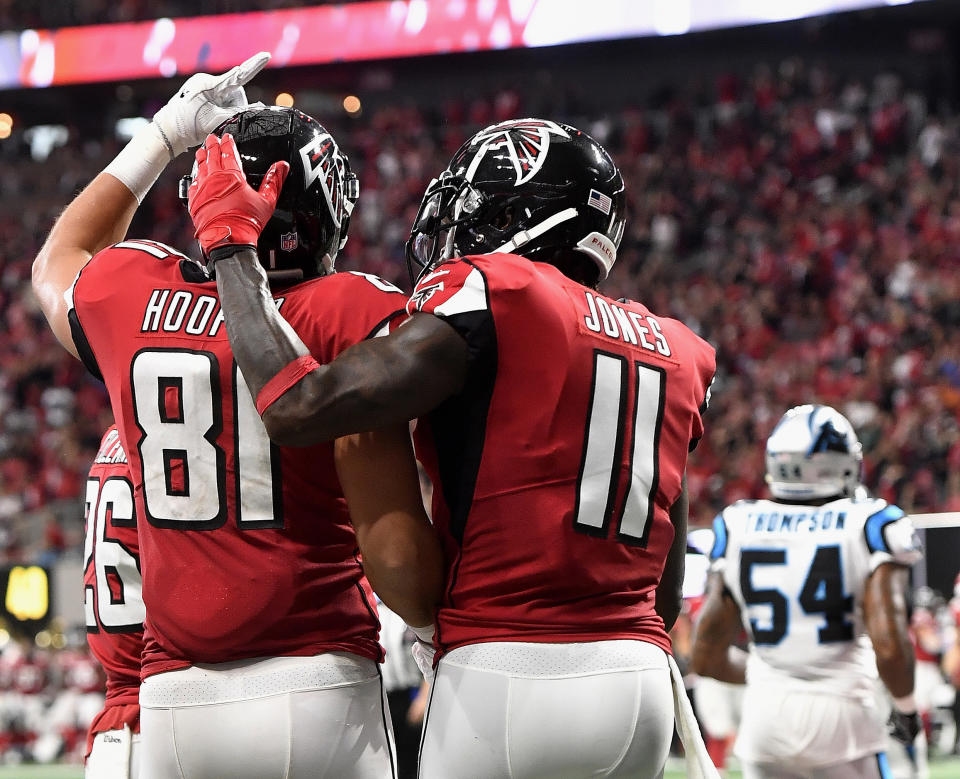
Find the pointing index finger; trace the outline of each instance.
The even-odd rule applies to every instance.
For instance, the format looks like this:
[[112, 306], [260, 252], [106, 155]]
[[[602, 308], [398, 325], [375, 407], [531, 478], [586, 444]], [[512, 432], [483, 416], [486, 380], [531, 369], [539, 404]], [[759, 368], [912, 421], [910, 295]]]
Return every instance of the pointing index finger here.
[[247, 59], [242, 63], [234, 67], [222, 77], [219, 86], [223, 87], [242, 86], [246, 84], [264, 68], [271, 58], [271, 53], [262, 51]]

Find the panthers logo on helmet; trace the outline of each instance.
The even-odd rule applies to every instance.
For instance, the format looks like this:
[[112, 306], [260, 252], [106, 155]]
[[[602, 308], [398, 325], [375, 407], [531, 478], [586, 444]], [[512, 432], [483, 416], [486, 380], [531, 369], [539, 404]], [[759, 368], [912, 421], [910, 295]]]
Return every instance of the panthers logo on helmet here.
[[548, 154], [552, 136], [569, 138], [569, 133], [553, 121], [530, 119], [524, 119], [506, 122], [489, 127], [476, 135], [473, 141], [479, 145], [468, 167], [465, 175], [466, 181], [472, 181], [477, 169], [489, 151], [502, 149], [514, 167], [517, 177], [514, 186], [520, 186], [533, 178], [541, 168]]
[[335, 141], [329, 133], [323, 133], [316, 136], [299, 150], [304, 172], [304, 190], [309, 189], [314, 179], [319, 181], [336, 228], [340, 227], [343, 215], [343, 192], [340, 183], [344, 177], [344, 165]]

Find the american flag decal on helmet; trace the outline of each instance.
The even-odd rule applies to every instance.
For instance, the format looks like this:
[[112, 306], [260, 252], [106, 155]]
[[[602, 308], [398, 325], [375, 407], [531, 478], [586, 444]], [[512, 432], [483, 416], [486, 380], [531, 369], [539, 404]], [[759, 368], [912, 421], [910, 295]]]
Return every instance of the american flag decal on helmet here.
[[591, 189], [588, 196], [587, 205], [597, 209], [607, 215], [609, 215], [612, 205], [612, 199], [608, 196], [600, 192], [595, 189]]
[[551, 136], [569, 138], [569, 133], [556, 123], [548, 120], [522, 119], [500, 123], [477, 133], [473, 140], [479, 146], [465, 173], [465, 178], [471, 182], [478, 167], [488, 152], [494, 150], [502, 150], [514, 167], [517, 177], [514, 186], [520, 186], [534, 177], [540, 169], [549, 151]]

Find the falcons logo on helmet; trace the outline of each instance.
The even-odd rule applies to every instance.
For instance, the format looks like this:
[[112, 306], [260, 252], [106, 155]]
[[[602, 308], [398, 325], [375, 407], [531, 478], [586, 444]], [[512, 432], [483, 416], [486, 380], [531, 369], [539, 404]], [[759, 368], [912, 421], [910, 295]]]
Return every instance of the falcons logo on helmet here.
[[343, 180], [344, 166], [335, 142], [329, 132], [316, 135], [309, 143], [299, 149], [304, 172], [304, 190], [308, 189], [314, 180], [319, 180], [328, 207], [336, 227], [340, 227], [343, 214], [343, 189], [341, 184]]
[[506, 122], [487, 128], [476, 135], [473, 140], [479, 147], [469, 165], [465, 177], [468, 181], [472, 181], [473, 176], [486, 154], [492, 150], [502, 150], [513, 165], [517, 176], [514, 186], [520, 186], [533, 178], [541, 168], [548, 153], [552, 135], [569, 139], [569, 133], [556, 123], [544, 120], [525, 119]]

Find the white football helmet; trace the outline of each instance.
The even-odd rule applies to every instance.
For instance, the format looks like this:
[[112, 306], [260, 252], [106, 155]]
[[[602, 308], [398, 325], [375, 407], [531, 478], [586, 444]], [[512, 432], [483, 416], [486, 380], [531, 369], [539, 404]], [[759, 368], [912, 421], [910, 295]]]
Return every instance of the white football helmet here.
[[784, 414], [767, 441], [766, 452], [766, 481], [774, 498], [799, 501], [840, 496], [853, 496], [861, 481], [862, 467], [862, 447], [850, 422], [841, 414], [830, 406], [806, 404], [792, 408]]

